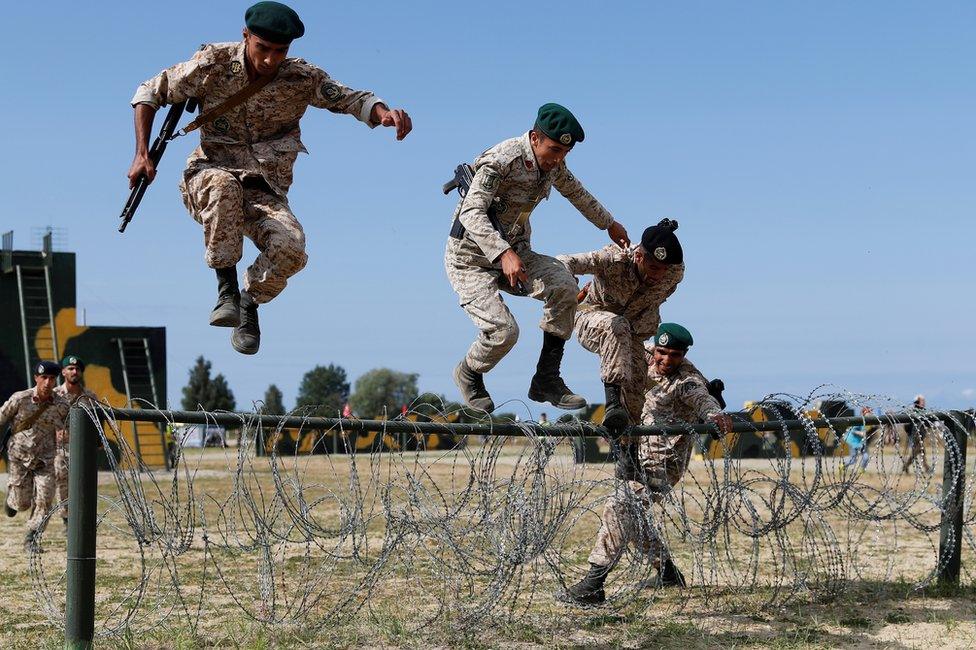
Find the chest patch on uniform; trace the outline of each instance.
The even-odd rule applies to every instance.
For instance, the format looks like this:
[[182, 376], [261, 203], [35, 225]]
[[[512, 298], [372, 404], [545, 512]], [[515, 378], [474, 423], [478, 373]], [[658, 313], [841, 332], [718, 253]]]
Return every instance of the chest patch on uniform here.
[[230, 123], [228, 119], [224, 116], [219, 116], [213, 123], [215, 130], [222, 134], [226, 134], [230, 128]]
[[527, 170], [532, 170], [534, 167], [534, 163], [532, 160], [524, 159], [524, 164]]
[[323, 97], [330, 101], [336, 101], [342, 97], [342, 90], [335, 84], [326, 82], [321, 87], [320, 91]]
[[240, 61], [236, 61], [231, 62], [230, 67], [231, 72], [235, 74], [239, 74], [243, 67]]
[[483, 180], [482, 185], [485, 189], [490, 191], [496, 189], [498, 182], [498, 176], [494, 174], [490, 173], [486, 173]]

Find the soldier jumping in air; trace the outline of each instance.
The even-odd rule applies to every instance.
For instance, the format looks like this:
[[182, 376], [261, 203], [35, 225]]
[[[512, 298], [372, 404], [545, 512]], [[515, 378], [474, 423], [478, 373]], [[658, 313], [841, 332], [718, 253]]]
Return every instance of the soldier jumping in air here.
[[[276, 2], [259, 2], [246, 10], [242, 42], [206, 45], [189, 61], [175, 65], [140, 85], [132, 100], [135, 111], [136, 156], [128, 173], [131, 188], [143, 174], [151, 181], [156, 172], [147, 150], [154, 115], [160, 106], [196, 98], [200, 105], [202, 124], [200, 146], [191, 154], [180, 186], [184, 202], [194, 219], [204, 227], [205, 262], [216, 271], [219, 297], [210, 317], [210, 325], [233, 328], [232, 347], [243, 354], [256, 354], [261, 340], [256, 307], [272, 300], [283, 290], [289, 277], [299, 272], [307, 262], [304, 231], [289, 207], [287, 196], [297, 155], [305, 150], [300, 138], [299, 122], [309, 105], [354, 116], [371, 128], [381, 125], [396, 128], [396, 138], [401, 141], [412, 129], [411, 119], [403, 109], [392, 110], [371, 92], [354, 90], [332, 79], [327, 73], [302, 59], [286, 58], [291, 42], [304, 34], [304, 26], [293, 9]], [[244, 292], [239, 291], [236, 265], [242, 256], [244, 235], [252, 240], [261, 253], [244, 274]]]
[[64, 433], [65, 421], [71, 405], [54, 390], [61, 367], [54, 361], [41, 361], [34, 368], [35, 387], [14, 393], [0, 408], [0, 432], [9, 422], [14, 432], [8, 444], [8, 481], [5, 508], [8, 517], [15, 517], [18, 511], [31, 510], [25, 542], [25, 549], [36, 548], [36, 538], [43, 530], [55, 496], [55, 463], [56, 445]]
[[[692, 451], [693, 433], [676, 436], [641, 436], [637, 467], [625, 455], [619, 459], [615, 474], [618, 480], [615, 492], [606, 501], [596, 542], [589, 557], [590, 569], [585, 577], [558, 596], [560, 600], [587, 605], [601, 604], [605, 601], [604, 583], [608, 574], [618, 562], [632, 541], [658, 570], [658, 586], [685, 586], [684, 577], [673, 563], [650, 518], [651, 503], [662, 501], [684, 474]], [[707, 381], [685, 356], [694, 339], [687, 329], [674, 323], [662, 323], [658, 328], [653, 348], [649, 351], [648, 390], [642, 416], [644, 425], [663, 425], [712, 421], [723, 434], [731, 431], [732, 421], [709, 391]]]
[[611, 245], [596, 251], [572, 255], [556, 256], [575, 275], [592, 274], [594, 279], [583, 288], [583, 296], [575, 315], [575, 332], [582, 347], [599, 355], [601, 360], [601, 378], [605, 386], [606, 402], [605, 426], [613, 432], [621, 432], [632, 422], [639, 422], [644, 400], [647, 366], [644, 343], [655, 334], [660, 323], [660, 307], [676, 289], [684, 274], [683, 253], [676, 235], [677, 222], [665, 218], [658, 225], [646, 228], [639, 244], [627, 250]]
[[[64, 383], [54, 389], [55, 393], [68, 401], [70, 406], [76, 405], [90, 407], [95, 405], [98, 401], [97, 396], [85, 387], [83, 382], [84, 362], [75, 355], [69, 355], [63, 358], [61, 364]], [[65, 524], [67, 523], [67, 508], [65, 504], [68, 498], [68, 471], [69, 463], [67, 427], [57, 439], [56, 452], [54, 464], [56, 484], [56, 503], [60, 504], [60, 514]]]
[[531, 249], [529, 216], [540, 201], [548, 197], [553, 186], [591, 222], [608, 232], [611, 240], [624, 247], [630, 244], [625, 228], [597, 201], [569, 171], [564, 160], [576, 144], [584, 139], [584, 131], [572, 113], [561, 105], [549, 103], [539, 109], [534, 128], [522, 136], [507, 140], [485, 151], [474, 163], [475, 171], [470, 188], [455, 210], [455, 224], [447, 243], [445, 257], [447, 275], [460, 300], [461, 306], [479, 329], [479, 335], [453, 373], [465, 404], [489, 412], [495, 408], [482, 376], [493, 368], [515, 345], [520, 330], [501, 296], [500, 290], [515, 295], [526, 295], [544, 302], [542, 352], [527, 395], [537, 402], [548, 402], [565, 410], [585, 407], [585, 399], [571, 392], [559, 374], [565, 341], [571, 336], [576, 305], [577, 285], [571, 273], [554, 258], [537, 253]]

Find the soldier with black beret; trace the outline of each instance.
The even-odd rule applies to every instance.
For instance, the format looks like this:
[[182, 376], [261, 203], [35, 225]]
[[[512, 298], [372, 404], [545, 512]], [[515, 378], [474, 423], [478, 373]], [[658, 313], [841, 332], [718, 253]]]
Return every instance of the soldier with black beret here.
[[[528, 296], [544, 302], [542, 352], [527, 394], [531, 399], [565, 409], [585, 407], [585, 399], [571, 391], [559, 375], [565, 341], [571, 336], [577, 289], [573, 276], [555, 259], [531, 250], [529, 217], [540, 202], [548, 197], [553, 187], [598, 228], [607, 230], [611, 240], [624, 247], [630, 244], [625, 228], [587, 191], [566, 166], [565, 158], [586, 135], [575, 116], [566, 107], [550, 102], [539, 108], [533, 128], [522, 136], [506, 140], [485, 151], [474, 163], [474, 177], [468, 192], [458, 204], [453, 217], [463, 228], [453, 229], [445, 250], [445, 269], [462, 306], [480, 332], [453, 374], [464, 402], [471, 407], [490, 412], [495, 406], [484, 384], [484, 377], [513, 347], [519, 335], [519, 327], [499, 292]], [[499, 230], [492, 223], [489, 212], [496, 217]]]
[[[618, 463], [616, 488], [605, 504], [595, 545], [589, 557], [590, 569], [585, 577], [558, 596], [561, 600], [581, 604], [599, 604], [605, 601], [604, 583], [608, 574], [620, 560], [628, 546], [633, 542], [658, 573], [655, 587], [685, 587], [685, 578], [674, 564], [647, 513], [653, 504], [666, 498], [686, 470], [692, 448], [693, 434], [674, 436], [640, 436], [638, 465], [621, 471], [623, 465]], [[731, 431], [733, 421], [709, 391], [708, 382], [685, 356], [693, 341], [692, 334], [678, 323], [660, 323], [653, 344], [648, 350], [647, 390], [641, 421], [644, 425], [666, 425], [712, 422], [722, 434]]]
[[[64, 357], [61, 362], [61, 372], [63, 383], [55, 388], [55, 393], [67, 400], [71, 406], [77, 405], [90, 407], [98, 402], [97, 396], [84, 386], [83, 377], [85, 364], [81, 358], [72, 354]], [[60, 505], [60, 516], [66, 524], [68, 514], [66, 504], [68, 497], [68, 481], [69, 461], [67, 428], [57, 438], [55, 461], [56, 503]]]
[[576, 313], [574, 329], [581, 345], [601, 358], [601, 378], [605, 386], [606, 408], [603, 424], [614, 433], [624, 430], [630, 423], [639, 421], [644, 399], [647, 370], [644, 343], [655, 334], [661, 321], [660, 307], [676, 289], [684, 274], [683, 252], [675, 233], [678, 223], [671, 219], [663, 219], [657, 225], [646, 228], [639, 244], [627, 249], [611, 245], [593, 252], [556, 256], [574, 275], [592, 274], [593, 278], [580, 293], [580, 303]]
[[[297, 154], [307, 151], [300, 137], [299, 122], [309, 105], [353, 116], [371, 128], [379, 126], [395, 127], [398, 141], [412, 130], [411, 118], [401, 109], [390, 110], [373, 92], [350, 89], [304, 59], [287, 57], [291, 43], [305, 34], [305, 27], [295, 11], [279, 2], [259, 2], [246, 10], [242, 42], [207, 44], [189, 61], [172, 66], [139, 86], [131, 102], [135, 110], [136, 155], [128, 174], [131, 188], [142, 174], [152, 181], [156, 170], [149, 156], [149, 136], [157, 109], [195, 97], [207, 119], [200, 127], [200, 147], [191, 154], [180, 186], [184, 202], [194, 219], [203, 226], [206, 264], [215, 270], [218, 287], [217, 303], [210, 316], [210, 325], [234, 328], [231, 341], [234, 349], [246, 355], [258, 352], [260, 341], [257, 307], [274, 299], [306, 264], [305, 235], [287, 200]], [[244, 236], [252, 240], [260, 253], [244, 274], [244, 292], [239, 289], [236, 265], [242, 257]], [[379, 178], [388, 172], [380, 161], [371, 170]], [[231, 99], [250, 88], [257, 90], [238, 103]]]
[[36, 549], [36, 537], [42, 532], [53, 503], [55, 491], [54, 463], [57, 437], [62, 435], [70, 406], [68, 402], [54, 391], [61, 367], [54, 361], [40, 361], [34, 367], [35, 387], [14, 393], [0, 408], [0, 432], [10, 423], [13, 433], [8, 444], [8, 478], [5, 508], [8, 517], [16, 516], [18, 511], [31, 511], [25, 543], [28, 550]]

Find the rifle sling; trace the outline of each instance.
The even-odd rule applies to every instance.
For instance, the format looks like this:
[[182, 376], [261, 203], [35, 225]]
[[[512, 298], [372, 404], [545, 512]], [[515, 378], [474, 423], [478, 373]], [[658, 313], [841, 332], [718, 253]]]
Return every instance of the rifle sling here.
[[19, 427], [12, 429], [15, 434], [32, 428], [36, 422], [53, 403], [53, 398], [51, 401], [45, 402], [30, 416], [25, 420], [20, 423]]
[[200, 114], [197, 118], [175, 133], [170, 139], [185, 135], [207, 124], [242, 104], [270, 83], [276, 78], [277, 74], [258, 78], [234, 94], [217, 106]]

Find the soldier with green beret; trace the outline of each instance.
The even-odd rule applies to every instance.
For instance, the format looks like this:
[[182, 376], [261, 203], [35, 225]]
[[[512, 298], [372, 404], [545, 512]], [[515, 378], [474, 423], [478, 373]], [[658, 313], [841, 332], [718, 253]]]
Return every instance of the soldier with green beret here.
[[[85, 365], [80, 357], [72, 354], [64, 357], [61, 362], [61, 375], [64, 382], [53, 390], [72, 406], [77, 405], [89, 407], [94, 406], [98, 401], [97, 396], [84, 386], [83, 376]], [[60, 504], [60, 515], [64, 523], [67, 523], [68, 476], [69, 460], [68, 427], [56, 436], [56, 452], [54, 462], [54, 470], [56, 486], [56, 498], [55, 503]]]
[[572, 331], [576, 303], [577, 285], [572, 275], [555, 259], [532, 250], [529, 218], [536, 206], [549, 196], [553, 187], [598, 228], [607, 230], [611, 240], [622, 247], [630, 244], [626, 231], [569, 170], [564, 159], [585, 134], [574, 114], [560, 104], [548, 103], [539, 108], [533, 128], [526, 133], [493, 146], [475, 160], [472, 185], [454, 210], [455, 226], [446, 244], [445, 269], [461, 305], [479, 330], [478, 337], [453, 373], [464, 403], [474, 408], [490, 412], [495, 406], [485, 386], [484, 377], [508, 352], [518, 339], [519, 327], [499, 292], [528, 296], [544, 302], [542, 351], [527, 396], [568, 410], [585, 407], [585, 399], [573, 393], [561, 378], [560, 369], [564, 346]]
[[[675, 436], [640, 436], [637, 467], [618, 462], [616, 488], [605, 504], [595, 545], [589, 557], [590, 569], [585, 577], [557, 596], [562, 600], [580, 604], [599, 604], [605, 601], [604, 583], [608, 574], [618, 564], [629, 544], [634, 543], [649, 563], [656, 568], [658, 575], [655, 585], [661, 587], [685, 586], [685, 579], [672, 560], [652, 521], [651, 505], [665, 500], [686, 470], [692, 449], [693, 434]], [[693, 343], [692, 335], [684, 326], [671, 322], [659, 324], [653, 346], [649, 348], [648, 387], [642, 417], [643, 425], [666, 425], [712, 422], [722, 434], [731, 431], [732, 419], [708, 390], [708, 382], [685, 355]]]
[[[288, 204], [288, 192], [293, 180], [293, 167], [299, 153], [307, 152], [300, 138], [299, 122], [309, 105], [352, 116], [372, 128], [379, 126], [394, 127], [399, 141], [413, 129], [411, 119], [403, 109], [391, 109], [371, 92], [349, 88], [305, 60], [288, 57], [291, 42], [305, 34], [305, 27], [294, 9], [277, 2], [259, 2], [246, 10], [242, 42], [207, 44], [188, 61], [174, 65], [140, 85], [131, 102], [135, 110], [136, 155], [128, 173], [131, 188], [143, 174], [151, 181], [157, 172], [149, 156], [149, 136], [157, 109], [195, 97], [207, 119], [200, 128], [200, 146], [190, 156], [180, 186], [185, 206], [203, 229], [206, 264], [216, 272], [218, 297], [209, 319], [212, 326], [233, 328], [231, 343], [236, 351], [254, 355], [261, 345], [257, 306], [273, 300], [307, 261], [304, 230]], [[244, 291], [239, 289], [237, 265], [242, 256], [244, 236], [252, 240], [260, 253], [244, 273]], [[237, 105], [229, 100], [250, 87], [257, 90]], [[378, 160], [371, 171], [379, 177], [389, 173]]]

